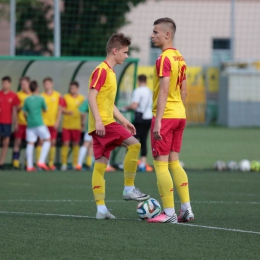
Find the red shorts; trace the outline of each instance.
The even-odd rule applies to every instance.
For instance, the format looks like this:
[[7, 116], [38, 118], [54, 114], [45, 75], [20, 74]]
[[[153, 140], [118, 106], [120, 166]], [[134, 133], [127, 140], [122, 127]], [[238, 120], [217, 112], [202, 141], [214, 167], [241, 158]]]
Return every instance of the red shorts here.
[[64, 142], [69, 141], [78, 142], [79, 144], [81, 137], [81, 130], [76, 130], [62, 129], [62, 141]]
[[28, 126], [24, 125], [20, 125], [19, 123], [18, 128], [18, 129], [15, 133], [15, 135], [14, 133], [15, 138], [20, 139], [25, 139], [26, 137], [26, 127]]
[[95, 131], [89, 134], [92, 135], [93, 139], [93, 144], [94, 156], [96, 160], [102, 156], [104, 156], [108, 159], [110, 158], [110, 154], [112, 150], [121, 145], [123, 141], [127, 139], [133, 135], [120, 124], [115, 122], [105, 126], [105, 129], [106, 133], [104, 137], [99, 137], [101, 136], [96, 135]]
[[186, 124], [186, 119], [175, 119], [177, 118], [171, 119], [162, 119], [161, 122], [161, 129], [160, 133], [163, 139], [159, 140], [154, 140], [153, 130], [155, 122], [155, 118], [153, 116], [151, 127], [151, 142], [153, 158], [154, 157], [161, 155], [169, 155], [171, 151], [174, 151], [179, 153], [181, 149], [183, 132]]
[[52, 140], [56, 140], [57, 138], [57, 132], [58, 134], [57, 130], [58, 129], [56, 129], [52, 126], [47, 126], [50, 133], [51, 139]]

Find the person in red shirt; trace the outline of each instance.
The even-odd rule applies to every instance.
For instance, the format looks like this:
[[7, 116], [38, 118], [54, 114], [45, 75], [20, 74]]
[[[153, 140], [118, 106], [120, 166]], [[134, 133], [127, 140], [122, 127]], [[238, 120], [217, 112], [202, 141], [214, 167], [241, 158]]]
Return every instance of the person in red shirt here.
[[2, 141], [2, 147], [0, 157], [0, 170], [5, 168], [3, 166], [7, 152], [9, 144], [11, 132], [12, 124], [12, 120], [16, 129], [17, 127], [17, 108], [19, 104], [19, 100], [17, 96], [14, 92], [11, 91], [11, 78], [8, 76], [6, 76], [2, 78], [2, 89], [0, 92], [0, 137]]

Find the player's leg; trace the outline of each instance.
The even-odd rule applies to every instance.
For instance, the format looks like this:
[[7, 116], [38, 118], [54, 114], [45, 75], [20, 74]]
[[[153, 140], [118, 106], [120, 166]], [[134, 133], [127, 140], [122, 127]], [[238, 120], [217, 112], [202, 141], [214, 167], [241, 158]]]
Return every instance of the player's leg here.
[[76, 169], [76, 170], [80, 170], [82, 169], [82, 165], [87, 153], [90, 141], [91, 139], [92, 141], [92, 137], [87, 134], [89, 133], [85, 132], [84, 137], [84, 142], [80, 148], [78, 158]]
[[92, 138], [90, 142], [88, 142], [87, 152], [86, 161], [86, 165], [88, 168], [92, 168], [93, 156], [93, 143]]
[[77, 168], [77, 164], [79, 153], [79, 145], [81, 137], [81, 130], [73, 130], [72, 135], [73, 146], [72, 149], [72, 156], [73, 168], [75, 169]]
[[49, 160], [48, 167], [49, 165], [49, 170], [56, 170], [55, 163], [56, 150], [56, 146], [57, 134], [58, 134], [57, 129], [56, 129], [53, 127], [48, 127], [50, 133], [51, 139], [51, 145], [49, 153]]
[[21, 144], [23, 139], [25, 139], [26, 125], [18, 125], [18, 128], [16, 132], [15, 133], [15, 137], [13, 151], [13, 166], [16, 170], [17, 169], [20, 167], [20, 150]]
[[50, 137], [50, 133], [47, 127], [45, 126], [41, 126], [36, 128], [37, 135], [43, 142], [40, 157], [37, 163], [37, 166], [42, 169], [45, 170], [49, 170], [48, 166], [46, 164], [46, 159], [48, 155], [50, 148], [51, 144]]
[[33, 161], [34, 149], [34, 145], [37, 140], [37, 135], [35, 131], [35, 128], [27, 128], [26, 131], [26, 139], [27, 143], [26, 150], [27, 166], [26, 170], [29, 171], [36, 171], [35, 167], [34, 169]]
[[1, 124], [0, 129], [1, 127], [0, 136], [2, 136], [2, 146], [0, 158], [0, 169], [2, 169], [4, 168], [4, 164], [5, 160], [9, 145], [11, 133], [11, 124]]
[[164, 212], [159, 215], [153, 219], [149, 219], [148, 222], [161, 223], [177, 223], [177, 216], [175, 212], [174, 203], [174, 191], [172, 178], [169, 171], [168, 167], [168, 163], [170, 151], [170, 146], [172, 138], [172, 130], [171, 132], [172, 125], [170, 119], [162, 119], [161, 128], [160, 135], [161, 133], [162, 139], [160, 140], [155, 140], [153, 130], [155, 122], [154, 117], [152, 121], [151, 132], [151, 143], [152, 151], [154, 159], [154, 168], [156, 173], [157, 183], [158, 190], [163, 204]]
[[185, 119], [176, 119], [174, 120], [179, 121], [179, 125], [176, 129], [173, 134], [173, 141], [171, 149], [171, 151], [169, 159], [169, 168], [173, 176], [174, 184], [176, 188], [181, 201], [181, 212], [179, 216], [178, 217], [178, 221], [181, 222], [185, 222], [190, 221], [194, 219], [194, 215], [191, 208], [190, 201], [189, 191], [188, 178], [186, 173], [182, 166], [180, 165], [179, 158], [179, 153], [181, 149], [183, 132], [185, 127], [186, 121]]
[[61, 164], [62, 162], [61, 170], [67, 170], [67, 164], [68, 156], [69, 146], [71, 138], [70, 130], [62, 128], [62, 140], [61, 157]]

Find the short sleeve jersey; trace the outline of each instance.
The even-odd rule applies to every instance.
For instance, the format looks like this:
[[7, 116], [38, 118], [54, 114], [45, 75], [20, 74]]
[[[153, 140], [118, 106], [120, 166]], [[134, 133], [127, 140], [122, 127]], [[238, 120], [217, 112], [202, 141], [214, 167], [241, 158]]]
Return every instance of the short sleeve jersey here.
[[[23, 107], [25, 99], [31, 95], [30, 93], [27, 93], [21, 90], [22, 91], [18, 91], [17, 94], [18, 98], [20, 102], [19, 106], [22, 107]], [[18, 113], [18, 124], [21, 125], [26, 125], [27, 123], [23, 113], [22, 108]]]
[[[96, 99], [99, 113], [103, 124], [105, 126], [114, 122], [115, 122], [114, 115], [113, 117], [115, 98], [116, 98], [117, 86], [116, 75], [112, 68], [104, 61], [98, 66], [96, 68], [92, 73], [89, 82], [89, 88], [97, 89], [98, 93]], [[95, 130], [95, 120], [91, 108], [89, 112], [88, 129], [89, 134]]]
[[164, 113], [162, 118], [186, 118], [185, 108], [182, 101], [180, 91], [182, 86], [182, 82], [186, 79], [186, 64], [184, 59], [178, 50], [173, 48], [170, 48], [163, 51], [156, 61], [154, 72], [153, 95], [153, 115], [156, 116], [158, 95], [160, 88], [160, 78], [165, 77], [170, 77], [170, 81], [169, 92]]
[[79, 109], [79, 107], [85, 99], [83, 95], [72, 96], [69, 92], [67, 95], [66, 93], [63, 97], [64, 104], [63, 105], [67, 111], [71, 111], [72, 113], [72, 115], [67, 115], [66, 113], [63, 117], [62, 128], [70, 130], [80, 130], [81, 128], [81, 119]]
[[43, 97], [42, 97], [38, 95], [32, 95], [28, 97], [25, 100], [24, 104], [23, 109], [27, 114], [27, 127], [29, 128], [33, 128], [38, 127], [44, 125], [42, 116], [42, 112], [43, 110], [47, 110], [47, 107]]
[[[87, 100], [83, 100], [85, 101], [80, 105], [79, 109], [80, 113], [84, 114], [85, 113], [89, 112], [88, 101]], [[87, 127], [88, 123], [86, 126], [87, 130], [88, 129], [88, 125]]]
[[56, 91], [52, 91], [51, 95], [44, 92], [41, 95], [44, 99], [48, 109], [46, 110], [48, 111], [43, 112], [43, 120], [45, 125], [48, 126], [52, 127], [54, 126], [56, 122], [59, 109], [59, 105], [60, 107], [62, 104], [62, 98], [60, 93]]
[[19, 100], [15, 92], [10, 91], [7, 93], [2, 92], [4, 91], [0, 91], [0, 123], [3, 124], [12, 124], [12, 119], [13, 109], [14, 107], [19, 105]]

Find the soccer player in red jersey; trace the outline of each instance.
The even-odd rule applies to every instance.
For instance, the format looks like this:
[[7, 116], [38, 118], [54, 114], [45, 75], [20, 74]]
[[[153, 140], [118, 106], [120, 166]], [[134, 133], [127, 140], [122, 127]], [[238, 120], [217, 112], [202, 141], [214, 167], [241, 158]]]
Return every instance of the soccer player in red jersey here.
[[[110, 155], [110, 153], [115, 147], [123, 145], [127, 147], [127, 151], [124, 162], [124, 184], [123, 199], [128, 200], [134, 200], [141, 201], [149, 198], [150, 196], [141, 192], [139, 189], [135, 188], [134, 181], [136, 173], [138, 157], [140, 150], [140, 144], [137, 139], [132, 136], [137, 133], [135, 128], [120, 112], [114, 104], [117, 90], [116, 76], [113, 69], [118, 64], [122, 64], [128, 56], [128, 47], [131, 43], [130, 39], [120, 32], [119, 34], [113, 34], [108, 41], [106, 49], [107, 53], [106, 59], [99, 65], [95, 69], [90, 76], [88, 100], [90, 109], [89, 111], [88, 132], [93, 138], [93, 146], [95, 162], [92, 178], [92, 187], [97, 208], [96, 219], [114, 219], [115, 217], [108, 210], [105, 204], [105, 183], [104, 176]], [[121, 124], [117, 123], [116, 120], [117, 119]]]
[[17, 124], [17, 106], [19, 105], [19, 101], [17, 95], [13, 92], [11, 90], [11, 78], [8, 76], [6, 76], [2, 78], [2, 89], [0, 92], [0, 137], [2, 140], [2, 148], [0, 156], [0, 169], [4, 169], [4, 164], [10, 140], [12, 124], [12, 121], [14, 124], [16, 128]]
[[[194, 219], [194, 215], [191, 209], [187, 174], [179, 163], [179, 153], [181, 148], [183, 132], [186, 124], [185, 101], [187, 93], [186, 82], [186, 64], [184, 59], [178, 50], [173, 47], [173, 40], [176, 30], [176, 24], [171, 18], [160, 18], [155, 21], [153, 31], [151, 37], [153, 44], [161, 49], [162, 53], [157, 59], [154, 71], [153, 102], [153, 116], [151, 128], [151, 143], [158, 188], [163, 204], [164, 212], [152, 219], [149, 219], [148, 222], [158, 223], [173, 223], [190, 221]], [[181, 212], [178, 218], [175, 212], [173, 195], [174, 193], [173, 181], [181, 201]], [[171, 176], [169, 170], [172, 172], [173, 180]]]

